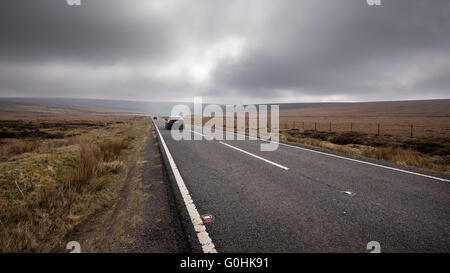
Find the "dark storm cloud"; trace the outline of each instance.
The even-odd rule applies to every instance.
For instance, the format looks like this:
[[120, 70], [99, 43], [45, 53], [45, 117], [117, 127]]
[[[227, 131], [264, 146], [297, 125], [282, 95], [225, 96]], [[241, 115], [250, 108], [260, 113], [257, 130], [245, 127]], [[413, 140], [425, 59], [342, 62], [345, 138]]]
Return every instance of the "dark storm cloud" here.
[[209, 1], [83, 0], [80, 7], [68, 7], [64, 0], [7, 0], [2, 2], [0, 10], [0, 96], [58, 96], [161, 100], [183, 98], [202, 95], [211, 100], [262, 101], [337, 100], [377, 100], [431, 98], [448, 98], [450, 85], [450, 0], [382, 0], [382, 7], [369, 7], [365, 0], [245, 1]]
[[[254, 49], [237, 64], [224, 64], [216, 69], [217, 80], [227, 87], [233, 86], [237, 89], [244, 89], [255, 95], [266, 95], [275, 97], [281, 93], [273, 95], [274, 90], [297, 90], [299, 94], [340, 95], [350, 95], [354, 97], [369, 97], [373, 91], [403, 92], [405, 99], [409, 93], [413, 98], [417, 93], [434, 91], [442, 97], [449, 97], [449, 86], [444, 80], [449, 78], [450, 58], [450, 1], [383, 1], [383, 7], [377, 8], [364, 5], [364, 1], [315, 1], [311, 6], [299, 1], [293, 1], [277, 10], [261, 32], [264, 37]], [[411, 82], [411, 86], [403, 87], [393, 79], [398, 76], [409, 77], [407, 72], [415, 66], [421, 71], [421, 77], [426, 77], [422, 83], [418, 78], [403, 79]], [[441, 78], [445, 82], [435, 83], [432, 78]], [[307, 20], [302, 19], [303, 15], [310, 16]], [[380, 94], [380, 100], [387, 94]], [[380, 84], [387, 81], [386, 87]]]
[[69, 7], [64, 0], [39, 0], [35, 1], [15, 0], [2, 1], [0, 12], [0, 31], [1, 35], [0, 52], [0, 59], [15, 62], [35, 62], [51, 60], [79, 60], [83, 62], [96, 62], [109, 64], [116, 62], [158, 58], [165, 55], [171, 48], [172, 43], [171, 30], [171, 24], [154, 15], [150, 16], [139, 12], [139, 7], [131, 4], [132, 1], [104, 0], [92, 0], [76, 7]]

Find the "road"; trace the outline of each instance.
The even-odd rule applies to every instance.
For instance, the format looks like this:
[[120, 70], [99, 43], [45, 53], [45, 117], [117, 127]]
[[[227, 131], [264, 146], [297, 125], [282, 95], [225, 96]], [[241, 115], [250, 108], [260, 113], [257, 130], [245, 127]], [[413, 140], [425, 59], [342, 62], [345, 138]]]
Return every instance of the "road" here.
[[[217, 252], [370, 252], [366, 248], [369, 241], [380, 242], [381, 252], [450, 252], [450, 183], [431, 178], [332, 156], [326, 152], [318, 153], [313, 150], [297, 148], [293, 146], [281, 145], [274, 152], [260, 152], [261, 140], [229, 141], [186, 140], [176, 141], [171, 137], [170, 131], [163, 128], [163, 120], [155, 121], [196, 208], [200, 215], [209, 214], [214, 215], [214, 221], [203, 224]], [[366, 160], [373, 163], [401, 169], [405, 168], [378, 161]]]

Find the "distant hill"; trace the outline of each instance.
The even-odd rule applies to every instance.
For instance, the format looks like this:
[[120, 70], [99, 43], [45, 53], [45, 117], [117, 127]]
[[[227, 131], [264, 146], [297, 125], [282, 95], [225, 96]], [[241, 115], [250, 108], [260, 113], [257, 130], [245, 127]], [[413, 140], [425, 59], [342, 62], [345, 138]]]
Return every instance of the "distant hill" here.
[[349, 116], [356, 117], [372, 117], [376, 118], [383, 117], [450, 117], [450, 99], [438, 99], [436, 100], [422, 100], [400, 101], [361, 102], [353, 103], [336, 103], [314, 104], [293, 103], [286, 105], [280, 104], [281, 116], [300, 116], [323, 117], [333, 118]]
[[[54, 112], [63, 113], [127, 113], [131, 114], [135, 113], [144, 114], [170, 115], [171, 109], [178, 104], [186, 104], [193, 110], [193, 103], [158, 101], [142, 101], [120, 100], [93, 99], [71, 98], [34, 98], [30, 97], [26, 98], [0, 98], [0, 112], [11, 111], [45, 112], [46, 113]], [[320, 108], [324, 107], [345, 105], [349, 103], [280, 103], [280, 110], [311, 108]], [[220, 105], [225, 113], [225, 105]], [[209, 104], [204, 103], [203, 107]]]
[[[132, 114], [146, 114], [169, 115], [172, 108], [178, 104], [186, 104], [192, 109], [193, 103], [158, 101], [142, 101], [120, 100], [92, 99], [70, 98], [0, 98], [0, 113], [10, 112], [55, 113], [90, 113], [107, 114], [111, 113]], [[395, 115], [401, 115], [405, 113], [409, 115], [413, 112], [417, 112], [420, 116], [432, 116], [439, 115], [448, 116], [450, 107], [450, 99], [434, 100], [398, 101], [347, 103], [349, 102], [335, 103], [279, 103], [281, 115], [294, 115], [313, 114], [318, 116], [331, 114], [333, 115], [359, 112], [359, 114], [366, 115], [371, 113], [377, 115], [381, 113]], [[221, 105], [224, 112], [225, 110], [225, 105]], [[204, 107], [209, 104], [203, 104]]]
[[118, 100], [90, 99], [68, 98], [0, 98], [0, 112], [15, 112], [20, 111], [53, 113], [51, 112], [64, 113], [112, 113], [110, 112], [128, 114], [150, 114], [167, 115], [171, 112], [172, 107], [180, 103], [174, 102], [158, 102], [140, 101]]

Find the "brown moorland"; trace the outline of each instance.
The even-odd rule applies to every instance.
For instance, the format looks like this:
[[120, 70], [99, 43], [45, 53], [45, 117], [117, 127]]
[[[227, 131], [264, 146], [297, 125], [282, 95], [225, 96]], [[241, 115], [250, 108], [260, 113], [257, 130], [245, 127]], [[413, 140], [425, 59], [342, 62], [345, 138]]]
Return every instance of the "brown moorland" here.
[[0, 112], [0, 252], [49, 252], [63, 249], [65, 245], [63, 238], [77, 225], [103, 208], [108, 207], [117, 199], [128, 175], [129, 166], [137, 162], [136, 156], [144, 143], [150, 126], [150, 121], [148, 117], [129, 115], [110, 115], [87, 114], [41, 112], [37, 114], [32, 111]]

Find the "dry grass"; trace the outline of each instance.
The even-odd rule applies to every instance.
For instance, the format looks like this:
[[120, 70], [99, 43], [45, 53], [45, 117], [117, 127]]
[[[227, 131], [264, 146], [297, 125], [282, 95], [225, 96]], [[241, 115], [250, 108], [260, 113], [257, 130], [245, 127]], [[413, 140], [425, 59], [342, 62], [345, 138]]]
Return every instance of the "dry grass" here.
[[33, 140], [27, 140], [13, 139], [6, 144], [8, 145], [2, 145], [1, 148], [2, 148], [0, 152], [3, 156], [17, 155], [25, 153], [32, 152], [38, 149], [40, 145], [39, 141]]
[[135, 120], [135, 116], [119, 116], [70, 115], [66, 116], [54, 116], [38, 119], [34, 116], [26, 117], [20, 116], [20, 119], [14, 116], [9, 119], [0, 120], [0, 161], [7, 161], [14, 160], [16, 156], [30, 152], [47, 152], [56, 148], [71, 145], [78, 145], [88, 143], [107, 136], [122, 129], [127, 126]]
[[383, 160], [394, 162], [398, 164], [409, 166], [413, 166], [426, 169], [430, 169], [440, 171], [448, 171], [447, 166], [433, 163], [430, 159], [422, 155], [418, 152], [410, 149], [406, 149], [398, 147], [380, 147], [373, 149], [367, 149], [361, 153], [365, 156], [378, 159]]
[[[296, 130], [285, 130], [280, 132], [280, 139], [289, 142], [305, 144], [311, 146], [323, 148], [334, 151], [388, 161], [401, 165], [442, 172], [450, 172], [450, 156], [448, 152], [450, 150], [449, 143], [445, 145], [432, 145], [426, 140], [413, 142], [409, 139], [385, 139], [372, 136], [362, 135], [354, 133], [350, 134], [350, 138], [347, 133], [333, 133], [333, 136], [326, 132], [310, 132], [305, 134]], [[370, 136], [374, 139], [370, 140]]]
[[[119, 170], [123, 169], [123, 163], [117, 159], [119, 159], [123, 150], [128, 148], [130, 143], [130, 138], [125, 138], [121, 139], [114, 139], [108, 140], [95, 146], [85, 144], [81, 145], [79, 161], [74, 172], [71, 173], [67, 179], [67, 183], [69, 188], [80, 192], [82, 188], [88, 184], [91, 178], [95, 177], [98, 173], [103, 174], [110, 172], [113, 173], [118, 173]], [[109, 162], [115, 160], [113, 164]]]
[[[128, 116], [106, 117], [84, 116], [72, 117], [61, 116], [43, 121], [37, 121], [33, 119], [9, 120], [1, 123], [2, 132], [14, 133], [20, 132], [16, 138], [0, 138], [1, 161], [0, 166], [0, 252], [50, 252], [71, 228], [83, 219], [116, 198], [117, 194], [117, 185], [121, 172], [127, 169], [125, 151], [132, 149], [137, 135], [142, 138], [148, 128], [148, 118]], [[51, 138], [45, 137], [59, 132], [63, 138]]]
[[117, 140], [119, 139], [115, 139], [113, 140], [109, 140], [104, 143], [99, 144], [99, 150], [101, 157], [102, 155], [103, 160], [108, 161], [115, 160], [121, 155], [121, 151], [126, 148], [127, 148], [129, 143], [128, 139], [123, 139]]
[[90, 179], [95, 176], [97, 171], [99, 167], [100, 161], [98, 157], [95, 153], [93, 148], [88, 145], [81, 145], [79, 160], [76, 168], [68, 177], [66, 181], [67, 185], [68, 192], [74, 190], [79, 193], [83, 187], [88, 184]]

